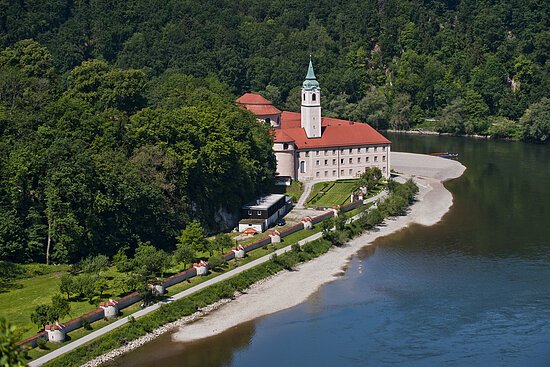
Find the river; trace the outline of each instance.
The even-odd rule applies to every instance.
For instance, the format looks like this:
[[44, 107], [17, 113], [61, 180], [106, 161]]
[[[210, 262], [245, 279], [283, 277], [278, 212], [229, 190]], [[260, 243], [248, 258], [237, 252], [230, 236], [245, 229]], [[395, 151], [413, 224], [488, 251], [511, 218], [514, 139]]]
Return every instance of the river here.
[[550, 366], [550, 206], [550, 147], [520, 143], [433, 136], [390, 135], [394, 150], [422, 153], [449, 151], [459, 153], [459, 160], [468, 168], [462, 177], [445, 184], [454, 196], [454, 205], [439, 223], [430, 227], [415, 225], [379, 240], [353, 258], [342, 277], [322, 287], [299, 306], [249, 322], [211, 338], [187, 344], [172, 342], [168, 334], [112, 362], [109, 366], [187, 366], [536, 366]]

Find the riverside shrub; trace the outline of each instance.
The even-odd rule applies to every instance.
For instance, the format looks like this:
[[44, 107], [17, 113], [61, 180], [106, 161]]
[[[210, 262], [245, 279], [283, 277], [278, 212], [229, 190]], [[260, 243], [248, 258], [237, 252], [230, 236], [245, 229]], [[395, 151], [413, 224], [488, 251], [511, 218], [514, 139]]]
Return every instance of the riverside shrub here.
[[[268, 261], [233, 277], [199, 291], [185, 298], [180, 299], [171, 303], [162, 305], [159, 310], [125, 325], [87, 344], [43, 365], [49, 367], [59, 367], [79, 365], [108, 352], [113, 349], [118, 348], [168, 323], [173, 322], [180, 318], [193, 314], [197, 309], [233, 295], [235, 291], [242, 291], [258, 281], [283, 270], [283, 266], [273, 261]], [[304, 256], [309, 260], [329, 250], [330, 244], [321, 239], [311, 242], [315, 253]], [[294, 266], [300, 261], [297, 255], [290, 252], [277, 256], [287, 265]]]
[[[328, 251], [332, 245], [331, 241], [322, 238], [306, 244], [299, 253], [292, 251], [274, 257], [272, 261], [268, 261], [233, 277], [199, 291], [187, 297], [162, 306], [159, 311], [152, 313], [125, 325], [105, 335], [54, 360], [43, 365], [47, 367], [61, 367], [79, 365], [132, 341], [165, 324], [172, 322], [182, 317], [193, 314], [197, 309], [227, 297], [235, 292], [244, 290], [256, 282], [279, 272], [285, 268], [291, 268], [302, 261], [310, 260]], [[399, 202], [412, 203], [419, 187], [410, 179], [404, 184], [395, 184], [388, 198], [394, 194], [406, 200], [399, 200]], [[366, 218], [363, 223], [365, 229], [383, 222], [383, 202], [379, 207], [372, 209], [361, 218]], [[349, 230], [344, 227], [336, 232], [343, 238]]]

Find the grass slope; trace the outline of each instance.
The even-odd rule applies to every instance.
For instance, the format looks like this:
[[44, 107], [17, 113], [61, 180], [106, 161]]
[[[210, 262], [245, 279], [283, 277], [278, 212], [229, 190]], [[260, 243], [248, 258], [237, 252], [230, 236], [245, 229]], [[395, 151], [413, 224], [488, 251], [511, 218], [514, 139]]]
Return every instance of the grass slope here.
[[318, 206], [329, 206], [342, 205], [348, 202], [351, 192], [356, 190], [358, 187], [358, 180], [340, 180], [336, 181], [316, 183], [312, 189], [310, 196], [307, 201], [307, 205]]

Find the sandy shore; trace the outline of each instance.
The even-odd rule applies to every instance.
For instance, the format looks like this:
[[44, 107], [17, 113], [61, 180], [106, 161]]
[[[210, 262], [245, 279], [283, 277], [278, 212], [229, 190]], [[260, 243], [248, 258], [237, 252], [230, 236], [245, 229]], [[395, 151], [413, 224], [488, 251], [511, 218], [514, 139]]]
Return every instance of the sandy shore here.
[[442, 185], [443, 181], [458, 177], [464, 172], [465, 167], [458, 162], [436, 157], [407, 153], [391, 152], [391, 167], [405, 177], [413, 177], [419, 186], [418, 200], [411, 208], [409, 215], [386, 220], [384, 225], [375, 231], [368, 232], [353, 240], [346, 246], [331, 249], [327, 254], [301, 265], [294, 272], [283, 272], [250, 288], [247, 292], [195, 322], [180, 327], [172, 336], [174, 341], [187, 342], [215, 335], [244, 322], [292, 307], [303, 302], [322, 285], [335, 279], [352, 256], [360, 249], [373, 243], [375, 239], [391, 234], [413, 223], [429, 226], [437, 223], [450, 208], [453, 201], [452, 194]]

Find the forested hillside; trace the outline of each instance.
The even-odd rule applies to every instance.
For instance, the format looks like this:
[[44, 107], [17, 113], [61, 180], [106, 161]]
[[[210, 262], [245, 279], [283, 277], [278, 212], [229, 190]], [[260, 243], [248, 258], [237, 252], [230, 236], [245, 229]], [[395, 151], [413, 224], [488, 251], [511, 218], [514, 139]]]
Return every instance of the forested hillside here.
[[550, 140], [550, 2], [539, 0], [486, 1], [352, 0], [279, 1], [275, 0], [136, 0], [116, 1], [94, 0], [24, 0], [0, 2], [0, 258], [9, 260], [44, 261], [48, 248], [53, 262], [75, 260], [92, 253], [115, 253], [119, 247], [149, 240], [159, 247], [172, 247], [177, 233], [194, 216], [210, 229], [217, 228], [222, 207], [227, 213], [268, 186], [275, 167], [268, 130], [231, 103], [236, 96], [245, 91], [259, 91], [280, 107], [296, 111], [299, 107], [299, 89], [311, 53], [324, 96], [323, 107], [326, 115], [368, 122], [379, 128], [405, 129], [414, 126], [455, 133], [484, 133], [546, 143]]
[[150, 241], [160, 248], [174, 248], [177, 235], [191, 217], [200, 219], [207, 228], [219, 228], [223, 223], [222, 215], [229, 215], [237, 211], [243, 201], [248, 200], [269, 187], [275, 167], [268, 130], [250, 114], [234, 105], [232, 95], [226, 86], [211, 78], [195, 78], [170, 70], [157, 77], [152, 77], [143, 70], [118, 68], [100, 60], [85, 61], [62, 78], [53, 67], [48, 50], [33, 41], [22, 41], [0, 53], [0, 85], [2, 96], [0, 111], [0, 256], [2, 260], [29, 261], [52, 261], [57, 263], [77, 260], [89, 254], [113, 254], [123, 246], [135, 247], [140, 241]]
[[[419, 125], [455, 133], [487, 133], [547, 142], [548, 125], [536, 126], [547, 113], [549, 101], [538, 102], [550, 95], [550, 68], [548, 62], [550, 50], [550, 2], [538, 0], [485, 0], [447, 1], [389, 0], [347, 0], [285, 1], [263, 0], [225, 1], [152, 0], [104, 1], [31, 0], [0, 4], [0, 46], [9, 46], [22, 39], [32, 38], [49, 48], [57, 70], [63, 73], [91, 58], [101, 58], [120, 68], [144, 69], [155, 76], [170, 68], [177, 68], [186, 74], [201, 77], [214, 74], [236, 94], [246, 91], [260, 91], [280, 106], [290, 109], [298, 108], [298, 86], [304, 76], [308, 55], [312, 54], [325, 97], [324, 109], [330, 115], [370, 122], [381, 128], [406, 128]], [[532, 111], [524, 116], [530, 106]]]

